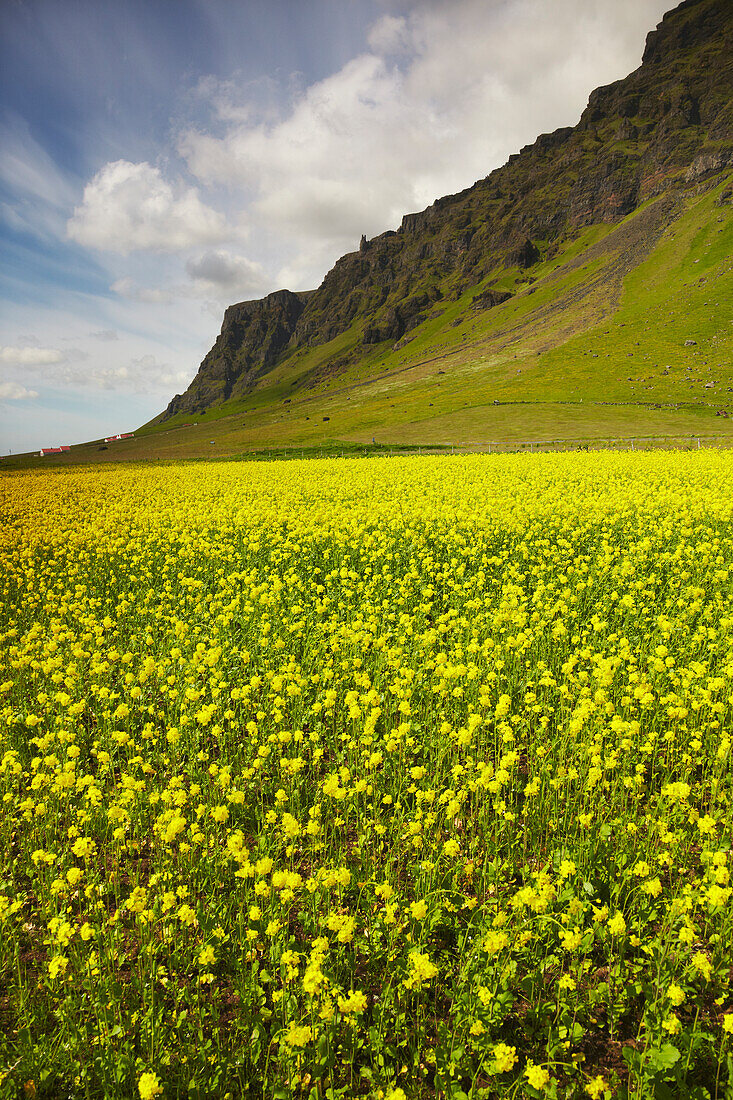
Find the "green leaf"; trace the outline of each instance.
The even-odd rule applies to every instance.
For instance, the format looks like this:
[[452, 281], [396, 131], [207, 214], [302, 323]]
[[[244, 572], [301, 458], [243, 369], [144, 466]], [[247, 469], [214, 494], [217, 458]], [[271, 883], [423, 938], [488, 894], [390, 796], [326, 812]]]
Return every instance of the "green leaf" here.
[[655, 1071], [659, 1072], [668, 1070], [672, 1068], [680, 1058], [680, 1051], [670, 1043], [666, 1043], [660, 1048], [656, 1048], [651, 1050], [648, 1055], [648, 1063]]

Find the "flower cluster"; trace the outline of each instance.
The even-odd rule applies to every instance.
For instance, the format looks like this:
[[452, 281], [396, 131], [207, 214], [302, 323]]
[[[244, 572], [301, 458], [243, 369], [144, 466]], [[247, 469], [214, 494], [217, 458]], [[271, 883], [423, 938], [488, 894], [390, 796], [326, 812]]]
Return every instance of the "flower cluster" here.
[[611, 1095], [620, 1075], [593, 1063], [593, 1052], [635, 1036], [626, 1059], [636, 1095], [647, 1094], [654, 1073], [680, 1096], [713, 1066], [723, 1092], [733, 1029], [730, 813], [733, 698], [733, 468], [725, 454], [553, 455], [87, 469], [11, 475], [0, 481], [0, 845], [0, 964], [18, 1046], [18, 1082], [43, 1075], [47, 1091], [82, 1095], [237, 1095], [265, 1076], [275, 1091], [408, 1097], [449, 1094], [483, 1081], [489, 1095]]

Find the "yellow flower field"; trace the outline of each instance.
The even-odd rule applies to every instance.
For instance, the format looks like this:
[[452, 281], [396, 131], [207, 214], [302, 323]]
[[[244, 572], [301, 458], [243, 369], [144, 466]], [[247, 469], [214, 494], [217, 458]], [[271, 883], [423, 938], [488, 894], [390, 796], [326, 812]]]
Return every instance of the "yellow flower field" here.
[[483, 456], [91, 468], [10, 475], [0, 478], [0, 797], [0, 1096], [25, 1097], [431, 1097], [724, 1097], [733, 1086], [730, 758], [733, 694], [733, 465], [728, 454]]

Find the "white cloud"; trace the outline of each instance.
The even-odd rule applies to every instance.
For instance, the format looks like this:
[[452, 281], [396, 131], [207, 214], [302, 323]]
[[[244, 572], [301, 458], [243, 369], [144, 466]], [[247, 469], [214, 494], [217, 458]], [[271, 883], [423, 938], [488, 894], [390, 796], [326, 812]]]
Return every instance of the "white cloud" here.
[[376, 22], [369, 31], [367, 40], [371, 49], [378, 54], [390, 54], [408, 49], [410, 44], [410, 34], [406, 18], [402, 16], [385, 15]]
[[67, 227], [69, 237], [83, 246], [126, 254], [134, 251], [177, 252], [191, 247], [220, 242], [227, 237], [226, 223], [222, 215], [202, 202], [196, 189], [181, 183], [174, 185], [164, 179], [159, 169], [145, 162], [135, 164], [123, 159], [105, 165], [85, 186], [82, 204], [76, 207]]
[[217, 314], [221, 309], [222, 302], [228, 303], [234, 298], [267, 293], [272, 287], [261, 264], [224, 249], [212, 249], [188, 260], [184, 266], [190, 281], [174, 281], [163, 276], [161, 286], [143, 285], [130, 276], [123, 276], [112, 283], [110, 289], [122, 299], [148, 305], [170, 305], [178, 301], [195, 298], [205, 303], [214, 301]]
[[186, 384], [191, 380], [192, 370], [176, 369], [166, 362], [159, 361], [155, 355], [148, 353], [138, 357], [125, 356], [116, 360], [106, 361], [96, 358], [90, 361], [79, 360], [62, 366], [49, 374], [45, 382], [56, 388], [78, 391], [106, 391], [112, 393], [158, 394], [165, 396], [173, 386]]
[[28, 389], [24, 386], [18, 383], [10, 381], [6, 382], [0, 382], [0, 400], [28, 400], [37, 398], [39, 395], [37, 391]]
[[264, 271], [260, 264], [225, 250], [209, 250], [196, 259], [189, 260], [186, 265], [186, 269], [194, 284], [201, 292], [218, 295], [238, 294], [242, 295], [266, 290], [267, 283]]
[[576, 122], [593, 87], [624, 75], [639, 63], [646, 31], [658, 20], [666, 4], [661, 0], [522, 0], [423, 0], [407, 4], [392, 0], [390, 10], [371, 26], [364, 51], [333, 74], [300, 91], [280, 116], [221, 108], [232, 100], [231, 90], [215, 82], [199, 85], [199, 95], [211, 97], [212, 126], [184, 129], [177, 145], [192, 174], [205, 186], [224, 185], [251, 209], [251, 224], [280, 239], [283, 271], [301, 271], [314, 286], [325, 272], [318, 261], [332, 262], [341, 252], [356, 247], [362, 231], [369, 236], [397, 225], [404, 213], [423, 208], [439, 196], [460, 190], [483, 177], [539, 133]]
[[121, 297], [137, 302], [152, 304], [170, 304], [173, 300], [173, 295], [169, 290], [162, 288], [153, 288], [141, 286], [130, 277], [124, 277], [112, 282], [110, 289]]
[[37, 367], [58, 363], [64, 360], [64, 354], [56, 349], [33, 346], [0, 346], [0, 363], [18, 366]]
[[168, 393], [172, 387], [188, 384], [191, 379], [192, 371], [176, 369], [167, 363], [161, 362], [152, 354], [148, 353], [137, 358], [133, 358], [126, 363], [106, 369], [97, 367], [90, 380], [92, 385], [105, 389], [122, 388], [139, 394]]

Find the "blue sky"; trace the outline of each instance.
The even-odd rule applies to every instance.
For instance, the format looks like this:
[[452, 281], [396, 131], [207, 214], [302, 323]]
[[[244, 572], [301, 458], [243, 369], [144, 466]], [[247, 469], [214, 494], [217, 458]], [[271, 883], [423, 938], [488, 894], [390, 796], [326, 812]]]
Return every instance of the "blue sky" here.
[[0, 449], [4, 453], [75, 442], [139, 426], [187, 386], [218, 332], [226, 305], [285, 286], [303, 290], [317, 285], [338, 256], [356, 247], [360, 237], [396, 227], [402, 215], [481, 178], [541, 132], [576, 122], [592, 88], [623, 76], [639, 64], [645, 35], [670, 4], [654, 0], [224, 0], [4, 0], [0, 19]]

